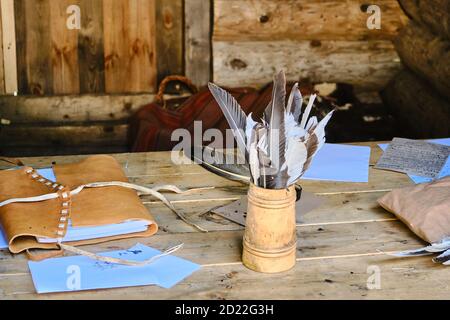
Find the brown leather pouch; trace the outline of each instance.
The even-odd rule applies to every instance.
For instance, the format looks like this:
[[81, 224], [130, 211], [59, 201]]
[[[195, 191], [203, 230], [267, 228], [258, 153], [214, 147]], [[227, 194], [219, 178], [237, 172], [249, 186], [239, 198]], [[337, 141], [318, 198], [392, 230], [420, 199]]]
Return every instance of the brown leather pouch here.
[[[75, 195], [72, 191], [79, 186], [97, 182], [128, 182], [125, 174], [115, 159], [109, 156], [98, 155], [90, 157], [77, 163], [54, 165], [53, 169], [57, 182], [46, 180], [30, 167], [24, 167], [14, 170], [0, 170], [0, 203], [11, 199], [36, 197], [50, 194], [57, 195], [53, 198], [28, 202], [13, 202], [0, 207], [0, 223], [9, 242], [9, 248], [12, 253], [17, 253], [34, 249], [59, 249], [58, 243], [66, 234], [69, 222], [74, 227], [91, 227], [104, 225], [117, 224], [127, 221], [138, 220], [148, 222], [148, 227], [146, 231], [114, 236], [102, 237], [73, 242], [67, 242], [68, 245], [80, 245], [96, 243], [123, 238], [152, 236], [157, 231], [158, 227], [154, 219], [140, 200], [136, 191], [119, 186], [108, 186], [96, 188], [85, 188]], [[55, 239], [54, 243], [42, 243], [37, 239], [48, 238]]]
[[410, 228], [413, 232], [424, 240], [430, 243], [440, 242], [445, 237], [450, 236], [450, 177], [446, 177], [429, 183], [425, 183], [403, 188], [393, 190], [382, 197], [377, 201], [381, 206], [394, 214]]

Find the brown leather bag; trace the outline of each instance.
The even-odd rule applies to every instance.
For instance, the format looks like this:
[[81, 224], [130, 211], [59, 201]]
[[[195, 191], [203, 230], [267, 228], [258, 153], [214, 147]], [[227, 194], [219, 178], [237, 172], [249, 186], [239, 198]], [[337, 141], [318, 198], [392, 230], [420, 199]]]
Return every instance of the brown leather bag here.
[[[154, 219], [140, 200], [136, 191], [119, 186], [112, 186], [85, 188], [78, 193], [73, 192], [78, 186], [92, 183], [112, 181], [125, 184], [128, 180], [120, 166], [115, 159], [109, 156], [98, 155], [87, 158], [77, 163], [54, 165], [53, 169], [57, 182], [49, 181], [41, 176], [31, 167], [23, 167], [13, 170], [0, 170], [0, 203], [8, 201], [53, 194], [57, 197], [32, 202], [14, 201], [0, 206], [0, 224], [3, 228], [9, 244], [9, 248], [12, 253], [17, 253], [34, 249], [58, 249], [57, 240], [66, 235], [69, 219], [73, 227], [87, 227], [116, 224], [131, 220], [140, 220], [148, 222], [148, 227], [146, 231], [114, 236], [108, 236], [68, 243], [68, 245], [81, 245], [133, 237], [147, 237], [157, 232], [158, 227]], [[48, 243], [39, 242], [38, 238], [56, 239], [56, 242]]]
[[[181, 128], [187, 129], [192, 134], [194, 130], [194, 121], [202, 121], [202, 132], [212, 128], [217, 128], [224, 134], [229, 126], [219, 107], [207, 88], [197, 90], [187, 78], [180, 76], [170, 76], [162, 81], [155, 102], [142, 107], [131, 117], [129, 131], [129, 145], [132, 152], [156, 151], [164, 151], [171, 150], [179, 141], [171, 141], [172, 132], [176, 129]], [[246, 114], [252, 112], [255, 119], [261, 118], [264, 111], [271, 99], [272, 93], [272, 83], [259, 90], [248, 88], [226, 88], [240, 104]], [[165, 101], [163, 95], [167, 84], [173, 81], [178, 81], [186, 85], [193, 93], [191, 97]], [[301, 89], [303, 94], [309, 95], [315, 90], [310, 86], [306, 86]], [[292, 84], [286, 89], [290, 90]]]

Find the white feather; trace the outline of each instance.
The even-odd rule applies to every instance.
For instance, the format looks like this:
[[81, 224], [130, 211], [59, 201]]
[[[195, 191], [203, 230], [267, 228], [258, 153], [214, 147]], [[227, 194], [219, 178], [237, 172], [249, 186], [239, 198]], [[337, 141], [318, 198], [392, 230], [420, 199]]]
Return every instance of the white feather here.
[[313, 106], [315, 100], [317, 96], [316, 94], [312, 94], [309, 98], [309, 100], [306, 108], [302, 116], [302, 120], [301, 121], [300, 126], [305, 129], [309, 115]]
[[293, 184], [299, 179], [302, 174], [304, 164], [307, 159], [307, 150], [304, 142], [297, 138], [291, 138], [288, 140], [288, 144], [286, 158], [288, 173], [289, 177], [288, 182], [288, 186]]
[[285, 128], [286, 136], [287, 138], [294, 137], [301, 137], [305, 135], [306, 131], [302, 128], [299, 125], [295, 120], [294, 115], [292, 114], [286, 114], [285, 121]]

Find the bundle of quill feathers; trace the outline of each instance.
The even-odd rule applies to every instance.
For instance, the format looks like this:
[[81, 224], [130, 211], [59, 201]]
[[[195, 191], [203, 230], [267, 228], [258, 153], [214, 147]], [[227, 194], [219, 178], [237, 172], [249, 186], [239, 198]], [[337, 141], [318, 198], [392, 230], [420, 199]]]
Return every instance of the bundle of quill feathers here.
[[208, 87], [224, 114], [229, 124], [237, 143], [238, 149], [245, 158], [249, 168], [251, 182], [257, 186], [269, 189], [283, 189], [295, 184], [309, 167], [315, 155], [325, 142], [325, 127], [331, 118], [334, 111], [330, 112], [319, 122], [316, 116], [309, 117], [311, 111], [315, 101], [316, 95], [311, 95], [306, 107], [302, 113], [303, 98], [297, 84], [294, 84], [286, 105], [286, 76], [282, 70], [274, 78], [274, 83], [271, 101], [267, 107], [260, 123], [254, 120], [251, 113], [247, 116], [232, 95], [214, 84], [209, 83]]

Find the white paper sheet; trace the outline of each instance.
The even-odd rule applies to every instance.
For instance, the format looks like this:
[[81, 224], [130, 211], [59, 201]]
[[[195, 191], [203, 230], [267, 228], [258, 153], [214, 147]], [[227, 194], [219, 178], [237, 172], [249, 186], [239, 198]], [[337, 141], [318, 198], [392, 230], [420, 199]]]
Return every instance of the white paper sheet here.
[[312, 161], [312, 165], [305, 173], [302, 179], [309, 180], [322, 180], [348, 182], [368, 182], [369, 176], [370, 147], [362, 146], [356, 146], [337, 144], [325, 144]]

